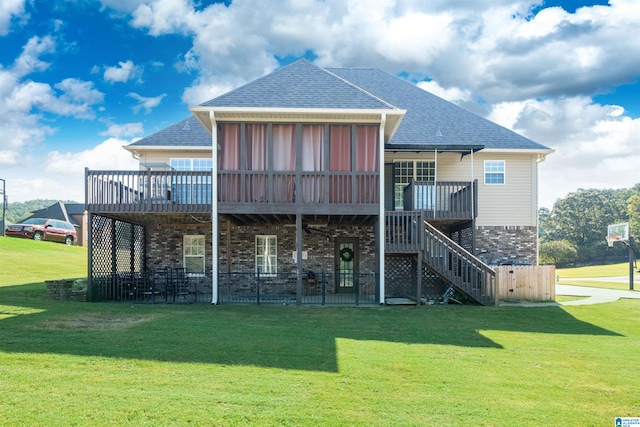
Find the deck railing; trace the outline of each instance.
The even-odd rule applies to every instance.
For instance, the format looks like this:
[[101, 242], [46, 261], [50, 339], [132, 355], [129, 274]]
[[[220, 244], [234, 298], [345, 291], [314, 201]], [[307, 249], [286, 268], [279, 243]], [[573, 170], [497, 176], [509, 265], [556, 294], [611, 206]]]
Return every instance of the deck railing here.
[[473, 182], [455, 181], [432, 182], [418, 181], [413, 180], [404, 190], [404, 211], [424, 211], [426, 219], [471, 219], [477, 216], [477, 180]]
[[[218, 203], [223, 206], [254, 205], [270, 205], [308, 204], [330, 206], [349, 206], [354, 205], [374, 207], [379, 203], [379, 190], [380, 174], [375, 172], [245, 171], [220, 171], [218, 175]], [[85, 171], [86, 192], [85, 197], [90, 212], [210, 212], [212, 200], [212, 172], [170, 171]]]

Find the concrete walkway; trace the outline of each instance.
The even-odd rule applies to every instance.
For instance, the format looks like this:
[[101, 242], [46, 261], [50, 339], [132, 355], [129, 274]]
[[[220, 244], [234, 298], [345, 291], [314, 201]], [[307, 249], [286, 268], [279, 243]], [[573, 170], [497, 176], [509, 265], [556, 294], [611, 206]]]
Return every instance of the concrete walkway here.
[[[640, 291], [636, 290], [632, 291], [626, 290], [616, 290], [600, 288], [566, 285], [556, 284], [556, 295], [589, 297], [583, 299], [559, 303], [564, 306], [593, 304], [609, 302], [614, 302], [622, 298], [640, 299]], [[623, 282], [628, 281], [628, 277], [623, 277], [581, 279], [581, 280], [600, 281]], [[640, 289], [640, 284], [633, 287]], [[570, 279], [573, 281], [577, 279]]]

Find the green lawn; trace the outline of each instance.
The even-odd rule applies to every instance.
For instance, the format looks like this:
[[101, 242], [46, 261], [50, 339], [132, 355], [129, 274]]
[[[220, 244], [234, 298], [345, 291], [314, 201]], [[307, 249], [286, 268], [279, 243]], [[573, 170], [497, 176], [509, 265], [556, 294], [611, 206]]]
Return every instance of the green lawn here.
[[0, 237], [0, 286], [23, 284], [57, 279], [87, 277], [87, 249], [76, 246], [67, 246], [60, 243], [39, 241], [10, 237]]
[[562, 279], [567, 278], [590, 278], [603, 277], [624, 276], [628, 276], [629, 268], [629, 262], [624, 263], [603, 265], [579, 267], [575, 268], [568, 268], [556, 269], [556, 275], [559, 275]]
[[4, 275], [0, 287], [0, 425], [152, 426], [239, 425], [337, 425], [388, 426], [392, 425], [573, 426], [613, 425], [616, 416], [640, 416], [640, 371], [635, 366], [640, 358], [640, 301], [623, 300], [616, 303], [569, 307], [508, 307], [444, 306], [359, 308], [341, 307], [166, 305], [138, 305], [111, 303], [67, 303], [46, 300], [43, 283], [14, 283]]
[[[556, 276], [560, 278], [559, 283], [566, 285], [573, 285], [589, 287], [594, 287], [621, 290], [629, 290], [628, 280], [623, 282], [615, 282], [603, 280], [598, 280], [598, 278], [621, 276], [629, 277], [629, 262], [624, 263], [593, 266], [589, 266], [574, 268], [556, 269]], [[635, 288], [640, 290], [640, 285], [635, 279]], [[634, 277], [640, 277], [640, 273], [634, 271]], [[581, 280], [587, 278], [595, 280]]]

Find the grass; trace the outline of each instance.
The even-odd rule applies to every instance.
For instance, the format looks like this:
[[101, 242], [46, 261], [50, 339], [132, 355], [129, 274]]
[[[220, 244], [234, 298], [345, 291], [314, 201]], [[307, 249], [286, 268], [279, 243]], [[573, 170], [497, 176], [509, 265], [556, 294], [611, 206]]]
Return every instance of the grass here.
[[60, 243], [41, 241], [37, 242], [32, 240], [10, 237], [0, 237], [0, 286], [32, 283], [67, 278], [87, 277], [87, 249], [82, 247], [65, 245]]
[[590, 278], [605, 277], [628, 276], [629, 272], [629, 266], [628, 261], [624, 263], [581, 267], [556, 269], [556, 272], [562, 279], [567, 278]]
[[443, 306], [357, 308], [257, 306], [151, 305], [69, 303], [46, 300], [43, 283], [15, 284], [3, 282], [0, 291], [0, 426], [221, 425], [309, 426], [322, 425], [469, 425], [492, 426], [525, 425], [572, 425], [589, 426], [612, 425], [615, 417], [640, 415], [640, 371], [634, 368], [640, 356], [640, 301], [622, 300], [616, 303], [569, 307], [499, 307]]
[[[629, 264], [628, 263], [611, 264], [607, 265], [589, 266], [574, 268], [557, 269], [556, 274], [560, 279], [559, 283], [566, 285], [571, 285], [602, 288], [620, 290], [629, 290], [629, 285], [628, 280], [618, 282], [603, 280], [598, 280], [598, 278], [614, 277], [619, 276], [629, 277]], [[640, 289], [640, 285], [636, 277], [640, 277], [640, 273], [634, 272], [634, 281], [636, 289]], [[583, 280], [585, 279], [593, 279], [591, 280]]]

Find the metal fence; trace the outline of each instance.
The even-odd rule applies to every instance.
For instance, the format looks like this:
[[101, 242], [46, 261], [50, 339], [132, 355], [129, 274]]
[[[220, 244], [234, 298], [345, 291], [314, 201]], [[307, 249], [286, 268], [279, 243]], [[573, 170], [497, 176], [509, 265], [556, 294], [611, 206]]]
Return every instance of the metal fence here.
[[[242, 303], [247, 304], [297, 304], [297, 291], [298, 279], [296, 272], [264, 275], [253, 273], [220, 273], [218, 285], [218, 301], [222, 304]], [[348, 305], [375, 304], [377, 300], [378, 279], [376, 273], [354, 273], [350, 285], [347, 289], [340, 288], [336, 283], [336, 276], [332, 273], [323, 273], [312, 275], [307, 274], [302, 279], [302, 287], [300, 297], [300, 302], [305, 305]]]

